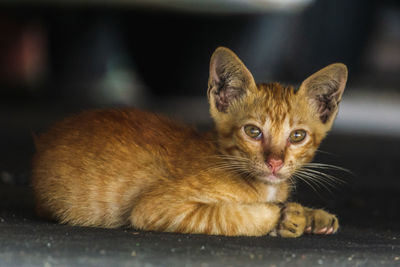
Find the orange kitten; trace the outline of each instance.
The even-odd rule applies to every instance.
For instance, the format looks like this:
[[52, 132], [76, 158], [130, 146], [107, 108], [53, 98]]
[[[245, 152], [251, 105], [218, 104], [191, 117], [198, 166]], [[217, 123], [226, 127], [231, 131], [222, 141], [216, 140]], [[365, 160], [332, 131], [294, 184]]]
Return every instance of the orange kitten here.
[[211, 58], [208, 94], [211, 115], [215, 122], [216, 132], [199, 133], [190, 127], [161, 116], [133, 109], [87, 111], [57, 123], [46, 133], [36, 138], [37, 152], [33, 160], [32, 184], [34, 189], [37, 211], [39, 215], [72, 225], [103, 227], [118, 227], [128, 225], [138, 229], [170, 232], [258, 236], [270, 233], [286, 237], [297, 237], [305, 232], [327, 234], [335, 233], [339, 226], [335, 216], [324, 211], [306, 208], [296, 203], [287, 202], [292, 180], [305, 164], [311, 161], [318, 146], [331, 127], [336, 116], [347, 78], [347, 67], [339, 63], [330, 65], [307, 78], [298, 90], [275, 83], [256, 85], [252, 75], [236, 55], [228, 49], [220, 47], [216, 50]]

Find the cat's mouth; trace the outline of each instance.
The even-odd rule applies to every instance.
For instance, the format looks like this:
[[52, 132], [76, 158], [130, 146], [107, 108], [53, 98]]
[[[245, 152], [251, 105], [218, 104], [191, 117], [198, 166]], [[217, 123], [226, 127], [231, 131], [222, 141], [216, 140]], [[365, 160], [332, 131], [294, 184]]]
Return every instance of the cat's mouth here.
[[257, 176], [259, 177], [257, 178], [263, 181], [268, 183], [277, 184], [282, 182], [286, 179], [278, 174], [266, 173], [262, 175]]

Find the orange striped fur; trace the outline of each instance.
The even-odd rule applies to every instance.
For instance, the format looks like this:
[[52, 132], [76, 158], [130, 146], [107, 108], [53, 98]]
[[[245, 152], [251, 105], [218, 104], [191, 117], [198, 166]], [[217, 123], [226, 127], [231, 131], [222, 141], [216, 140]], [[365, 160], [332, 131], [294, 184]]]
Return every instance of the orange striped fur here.
[[[208, 94], [211, 114], [215, 122], [216, 131], [201, 133], [190, 127], [162, 116], [134, 109], [92, 110], [68, 118], [55, 124], [49, 131], [35, 138], [37, 151], [33, 159], [32, 182], [38, 215], [66, 224], [111, 228], [129, 225], [138, 229], [170, 232], [257, 236], [272, 233], [287, 237], [300, 236], [303, 232], [326, 233], [336, 232], [338, 225], [336, 217], [322, 210], [312, 210], [287, 201], [293, 181], [293, 174], [306, 163], [311, 161], [316, 149], [332, 125], [347, 77], [347, 70], [343, 64], [333, 64], [306, 79], [297, 92], [293, 88], [274, 83], [256, 85], [251, 74], [236, 55], [227, 48], [218, 48], [211, 58]], [[289, 136], [295, 129], [303, 129], [306, 133], [305, 139], [299, 143], [291, 143]], [[247, 125], [257, 126], [263, 137], [257, 140], [249, 136], [243, 128]]]

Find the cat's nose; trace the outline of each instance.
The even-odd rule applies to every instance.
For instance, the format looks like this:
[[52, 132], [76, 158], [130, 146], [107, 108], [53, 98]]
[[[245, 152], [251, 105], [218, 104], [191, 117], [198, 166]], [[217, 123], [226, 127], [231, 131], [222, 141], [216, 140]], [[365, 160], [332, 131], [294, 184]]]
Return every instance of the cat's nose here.
[[283, 164], [283, 160], [281, 159], [271, 158], [269, 159], [268, 159], [266, 163], [269, 168], [273, 174], [274, 174], [279, 171], [282, 168]]

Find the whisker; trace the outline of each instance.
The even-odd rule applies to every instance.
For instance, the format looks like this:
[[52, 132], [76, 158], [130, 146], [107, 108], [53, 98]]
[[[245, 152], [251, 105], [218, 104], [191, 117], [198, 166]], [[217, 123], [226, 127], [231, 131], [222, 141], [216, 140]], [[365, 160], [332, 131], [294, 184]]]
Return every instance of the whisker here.
[[212, 165], [214, 166], [210, 166], [210, 169], [247, 169], [247, 165]]
[[329, 152], [321, 150], [317, 149], [319, 150], [316, 150], [316, 152], [329, 155], [334, 156], [338, 156], [336, 154]]
[[254, 174], [253, 173], [249, 171], [243, 178], [247, 181], [249, 181], [253, 180], [254, 176]]
[[295, 191], [297, 187], [296, 186], [296, 181], [291, 177], [290, 176], [288, 180], [290, 184], [289, 187], [291, 190]]
[[218, 154], [220, 155], [214, 155], [206, 158], [216, 160], [216, 162], [210, 164], [210, 167], [205, 170], [206, 171], [216, 170], [231, 171], [237, 172], [245, 177], [252, 176], [251, 171], [248, 165], [252, 163], [250, 159], [239, 156], [228, 155], [222, 154]]
[[304, 164], [303, 167], [307, 167], [323, 169], [339, 170], [354, 175], [351, 171], [345, 168], [344, 168], [337, 166], [329, 164], [319, 163], [306, 163], [308, 164]]
[[208, 158], [225, 159], [239, 160], [240, 162], [240, 160], [249, 162], [251, 160], [249, 159], [244, 157], [238, 156], [229, 155], [219, 154], [220, 155], [215, 155], [207, 157]]
[[[335, 188], [337, 187], [337, 184], [338, 182], [337, 181], [328, 179], [328, 178], [321, 176], [317, 176], [317, 175], [313, 173], [303, 172], [305, 171], [300, 171], [298, 172], [304, 175], [305, 175], [314, 181], [319, 183], [320, 184], [324, 187], [325, 187], [325, 183], [332, 187]], [[334, 182], [337, 182], [336, 185]], [[324, 183], [322, 183], [323, 181]]]
[[300, 171], [304, 171], [308, 173], [312, 173], [314, 174], [321, 175], [321, 176], [326, 178], [330, 181], [335, 182], [341, 184], [346, 184], [347, 182], [342, 179], [336, 177], [319, 171], [311, 169], [305, 168], [301, 168]]
[[332, 186], [330, 187], [336, 188], [336, 185], [329, 180], [325, 180], [321, 177], [316, 176], [312, 174], [306, 173], [302, 173], [302, 174], [316, 184], [317, 184], [322, 187], [328, 191], [332, 193], [328, 186], [326, 185]]
[[301, 175], [297, 173], [296, 172], [293, 176], [304, 182], [306, 184], [314, 191], [319, 195], [320, 195], [317, 189], [310, 183], [309, 182], [306, 178]]
[[231, 171], [235, 171], [241, 174], [246, 174], [246, 176], [249, 172], [247, 165], [237, 165], [229, 164], [226, 164], [222, 165], [215, 165], [208, 168], [204, 171], [218, 170]]
[[304, 176], [297, 173], [296, 177], [299, 178], [300, 178], [300, 180], [304, 182], [309, 186], [316, 192], [319, 197], [323, 198], [319, 191], [316, 190], [314, 186], [311, 185], [313, 184], [319, 189], [324, 188], [329, 194], [333, 195], [332, 191], [323, 183], [314, 177], [312, 177], [304, 175]]

